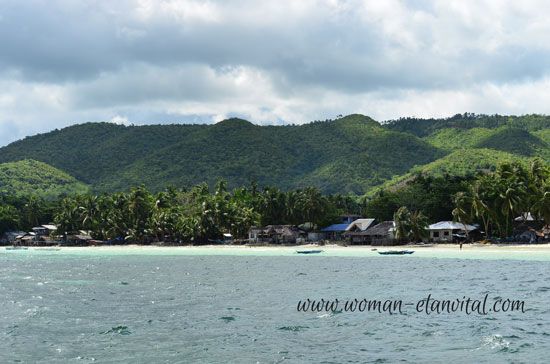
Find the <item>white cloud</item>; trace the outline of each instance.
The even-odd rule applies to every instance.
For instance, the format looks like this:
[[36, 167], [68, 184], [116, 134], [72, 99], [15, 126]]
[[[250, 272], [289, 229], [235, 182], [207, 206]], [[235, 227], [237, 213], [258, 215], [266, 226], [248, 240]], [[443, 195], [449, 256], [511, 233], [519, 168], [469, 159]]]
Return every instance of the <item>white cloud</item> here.
[[548, 104], [550, 71], [549, 63], [550, 3], [544, 1], [400, 0], [253, 1], [249, 0], [204, 1], [194, 0], [135, 0], [80, 2], [57, 0], [51, 2], [4, 0], [0, 12], [0, 43], [4, 46], [0, 56], [0, 145], [30, 134], [85, 121], [106, 121], [130, 123], [163, 122], [214, 122], [226, 117], [239, 116], [261, 123], [300, 123], [359, 111], [381, 120], [404, 116], [448, 116], [458, 112], [499, 113], [503, 114], [550, 113]]

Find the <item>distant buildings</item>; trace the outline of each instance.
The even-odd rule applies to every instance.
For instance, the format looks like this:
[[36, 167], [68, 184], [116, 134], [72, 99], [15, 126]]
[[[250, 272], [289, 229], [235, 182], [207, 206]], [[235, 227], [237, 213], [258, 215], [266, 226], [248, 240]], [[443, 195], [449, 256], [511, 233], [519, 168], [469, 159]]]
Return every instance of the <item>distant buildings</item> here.
[[57, 227], [52, 224], [45, 224], [37, 227], [33, 227], [30, 232], [18, 231], [12, 231], [4, 233], [0, 238], [0, 242], [5, 244], [22, 245], [32, 245], [39, 244], [43, 242], [51, 240], [50, 237]]

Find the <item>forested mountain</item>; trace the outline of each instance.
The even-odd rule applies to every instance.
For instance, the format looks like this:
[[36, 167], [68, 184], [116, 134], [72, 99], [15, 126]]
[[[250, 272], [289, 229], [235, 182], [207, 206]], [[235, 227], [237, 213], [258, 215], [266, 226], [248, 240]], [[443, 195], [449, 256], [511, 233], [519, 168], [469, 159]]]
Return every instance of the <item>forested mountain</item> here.
[[212, 183], [221, 178], [226, 179], [230, 188], [256, 181], [260, 186], [273, 185], [286, 190], [314, 185], [327, 193], [350, 193], [362, 194], [380, 185], [405, 179], [413, 173], [469, 175], [480, 169], [491, 169], [500, 161], [513, 159], [524, 160], [537, 156], [550, 162], [549, 141], [550, 117], [536, 115], [522, 116], [490, 116], [465, 114], [446, 119], [400, 119], [381, 124], [364, 115], [351, 115], [334, 120], [320, 121], [302, 125], [272, 126], [259, 126], [240, 119], [231, 119], [210, 125], [164, 125], [126, 126], [107, 123], [87, 123], [25, 138], [0, 149], [0, 163], [32, 158], [47, 163], [66, 172], [98, 191], [124, 190], [131, 186], [143, 184], [154, 191], [162, 190], [166, 185], [189, 186], [202, 182]]

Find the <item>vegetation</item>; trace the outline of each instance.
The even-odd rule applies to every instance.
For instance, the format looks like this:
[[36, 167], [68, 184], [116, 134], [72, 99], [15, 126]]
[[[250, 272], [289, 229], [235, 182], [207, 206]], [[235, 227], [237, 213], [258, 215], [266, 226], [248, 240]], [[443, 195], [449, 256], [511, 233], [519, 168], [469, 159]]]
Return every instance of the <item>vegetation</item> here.
[[529, 212], [537, 219], [542, 218], [546, 224], [550, 224], [550, 168], [541, 159], [535, 159], [528, 168], [519, 163], [505, 163], [500, 165], [495, 172], [481, 175], [469, 183], [466, 190], [455, 194], [453, 214], [457, 220], [465, 223], [478, 222], [482, 224], [487, 237], [493, 236], [508, 237], [512, 232], [512, 223], [514, 218]]
[[90, 185], [98, 192], [112, 192], [126, 190], [132, 186], [143, 184], [153, 191], [160, 191], [168, 185], [191, 186], [205, 181], [212, 185], [219, 179], [226, 179], [231, 189], [254, 181], [263, 186], [274, 185], [284, 190], [313, 186], [325, 193], [363, 193], [394, 175], [403, 174], [416, 164], [425, 164], [443, 156], [443, 152], [412, 135], [388, 130], [370, 118], [360, 115], [351, 115], [340, 119], [295, 126], [257, 126], [241, 119], [229, 119], [213, 125], [169, 125], [125, 126], [108, 123], [88, 123], [26, 138], [0, 149], [0, 162], [30, 158], [42, 161], [62, 170]]
[[385, 127], [397, 131], [413, 134], [419, 137], [425, 137], [439, 130], [450, 128], [463, 129], [484, 128], [493, 129], [505, 126], [524, 129], [530, 131], [538, 131], [548, 129], [550, 122], [550, 116], [533, 114], [521, 116], [489, 115], [482, 115], [470, 113], [457, 114], [449, 118], [433, 119], [435, 118], [424, 119], [407, 117], [389, 121], [385, 123]]
[[420, 242], [422, 239], [427, 237], [428, 218], [420, 211], [410, 212], [408, 208], [402, 205], [395, 213], [393, 219], [395, 222], [395, 238], [399, 241], [409, 241]]
[[[258, 126], [242, 119], [229, 119], [213, 125], [169, 125], [125, 126], [108, 123], [87, 123], [23, 139], [0, 149], [0, 200], [0, 231], [29, 228], [41, 222], [55, 221], [67, 232], [90, 230], [94, 237], [144, 243], [163, 240], [202, 243], [220, 238], [224, 231], [243, 238], [251, 225], [310, 223], [317, 226], [332, 223], [340, 213], [357, 213], [383, 221], [395, 218], [402, 222], [401, 236], [405, 239], [420, 240], [424, 222], [453, 219], [465, 223], [480, 223], [488, 235], [507, 236], [511, 231], [511, 218], [528, 210], [547, 220], [549, 216], [548, 167], [550, 159], [550, 117], [537, 115], [513, 116], [463, 114], [446, 119], [400, 119], [381, 124], [365, 116], [354, 115], [297, 126]], [[214, 191], [208, 189], [216, 183]]]
[[229, 189], [255, 182], [263, 186], [277, 186], [284, 191], [311, 186], [319, 188], [323, 193], [371, 193], [385, 183], [426, 170], [437, 176], [445, 173], [458, 176], [473, 175], [479, 169], [494, 170], [499, 162], [539, 156], [549, 163], [550, 155], [547, 132], [550, 128], [550, 117], [536, 115], [512, 116], [465, 114], [446, 119], [401, 119], [381, 124], [364, 115], [351, 115], [333, 120], [318, 121], [302, 125], [272, 126], [258, 126], [242, 119], [229, 119], [213, 125], [162, 125], [126, 126], [109, 123], [86, 123], [26, 138], [0, 149], [0, 162], [11, 162], [27, 159], [38, 160], [60, 169], [91, 186], [94, 192], [113, 192], [127, 190], [131, 187], [143, 184], [155, 193], [169, 185], [190, 187], [203, 181], [211, 185], [220, 179], [227, 179]]
[[32, 160], [24, 160], [16, 162], [0, 164], [0, 194], [5, 195], [25, 196], [34, 195], [48, 199], [52, 199], [64, 194], [84, 193], [89, 189], [86, 185], [78, 181], [66, 173], [59, 170], [44, 163]]
[[65, 235], [77, 233], [81, 230], [90, 231], [93, 238], [123, 242], [146, 243], [157, 241], [192, 243], [202, 244], [222, 238], [222, 233], [230, 233], [237, 238], [245, 238], [251, 226], [261, 224], [292, 224], [297, 225], [306, 222], [313, 228], [330, 223], [340, 215], [346, 213], [360, 213], [360, 207], [353, 197], [340, 195], [323, 195], [317, 188], [308, 188], [284, 192], [276, 188], [271, 187], [258, 190], [256, 184], [235, 189], [229, 193], [226, 181], [219, 181], [211, 194], [207, 184], [200, 184], [188, 190], [172, 188], [153, 194], [143, 186], [131, 188], [129, 192], [97, 195], [88, 194], [69, 196], [52, 203], [45, 200], [33, 199], [24, 201], [14, 200], [4, 200], [0, 212], [0, 232], [9, 230], [28, 229], [42, 221], [54, 221], [58, 226], [58, 232]]

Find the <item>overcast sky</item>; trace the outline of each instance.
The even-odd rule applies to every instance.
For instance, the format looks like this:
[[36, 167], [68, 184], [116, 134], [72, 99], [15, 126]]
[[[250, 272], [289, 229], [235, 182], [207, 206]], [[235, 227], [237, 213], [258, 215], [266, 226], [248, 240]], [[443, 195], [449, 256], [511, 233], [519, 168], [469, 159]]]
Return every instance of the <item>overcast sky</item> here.
[[339, 114], [362, 113], [379, 120], [408, 116], [450, 116], [459, 112], [517, 114], [550, 112], [550, 2], [522, 0], [362, 1], [288, 1], [226, 0], [220, 1], [172, 0], [89, 0], [0, 0], [0, 145], [37, 133], [89, 121], [110, 121], [120, 123], [215, 122], [231, 116], [240, 116], [260, 124], [302, 123], [317, 119], [332, 118]]

